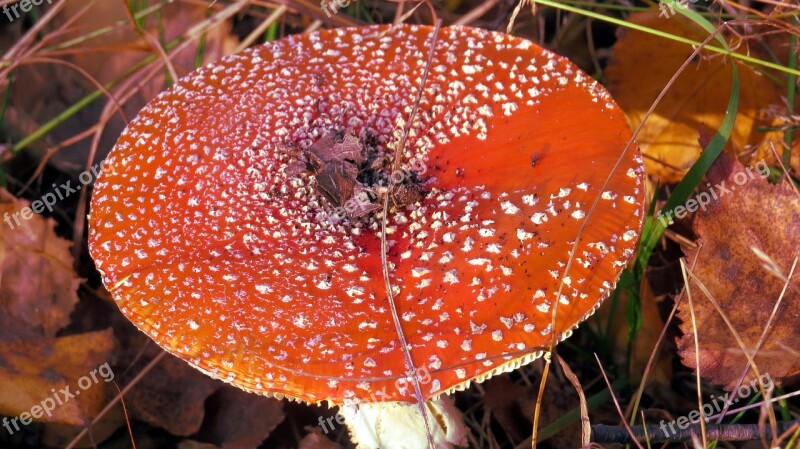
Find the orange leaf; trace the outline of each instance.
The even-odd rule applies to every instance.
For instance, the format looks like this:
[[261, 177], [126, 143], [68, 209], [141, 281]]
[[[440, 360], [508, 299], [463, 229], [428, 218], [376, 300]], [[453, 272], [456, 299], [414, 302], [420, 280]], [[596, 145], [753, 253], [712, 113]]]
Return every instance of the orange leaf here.
[[35, 341], [0, 341], [0, 397], [0, 415], [13, 416], [30, 413], [35, 421], [50, 422], [73, 425], [85, 425], [91, 417], [95, 416], [105, 402], [106, 394], [105, 383], [113, 379], [114, 374], [106, 364], [115, 345], [112, 331], [106, 330], [52, 339], [42, 338]]

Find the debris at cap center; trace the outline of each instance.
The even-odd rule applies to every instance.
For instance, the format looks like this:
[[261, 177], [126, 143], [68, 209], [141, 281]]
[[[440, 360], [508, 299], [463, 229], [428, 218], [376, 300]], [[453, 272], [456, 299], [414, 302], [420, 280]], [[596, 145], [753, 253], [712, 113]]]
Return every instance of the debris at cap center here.
[[387, 195], [389, 195], [389, 207], [398, 208], [419, 203], [428, 192], [423, 187], [425, 181], [415, 169], [401, 170], [394, 170], [392, 154], [388, 151], [379, 147], [375, 139], [368, 136], [362, 140], [350, 130], [331, 130], [305, 150], [297, 148], [291, 143], [282, 144], [278, 151], [287, 154], [294, 159], [285, 169], [287, 176], [301, 176], [305, 173], [314, 176], [314, 188], [332, 207], [337, 209], [336, 215], [354, 220], [368, 218], [376, 211], [380, 210]]

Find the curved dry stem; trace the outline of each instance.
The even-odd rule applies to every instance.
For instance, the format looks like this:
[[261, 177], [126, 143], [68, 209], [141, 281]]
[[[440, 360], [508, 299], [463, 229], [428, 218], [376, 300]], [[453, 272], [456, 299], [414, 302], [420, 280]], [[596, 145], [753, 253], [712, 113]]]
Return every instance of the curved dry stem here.
[[[58, 13], [65, 5], [67, 0], [62, 0], [56, 2], [28, 31], [0, 58], [0, 66], [6, 66], [7, 64], [13, 69], [16, 60], [21, 59], [21, 54], [22, 49], [27, 48], [34, 40], [37, 35], [42, 32], [45, 27]], [[0, 78], [6, 78], [7, 73], [10, 69], [7, 67], [0, 71]], [[90, 0], [86, 7], [87, 8], [98, 0]]]
[[[388, 243], [386, 238], [389, 200], [396, 183], [393, 177], [388, 187], [388, 194], [384, 197], [381, 221], [381, 262], [383, 276], [386, 288], [387, 298], [389, 303], [394, 324], [409, 373], [415, 373], [416, 369], [402, 327], [394, 300], [387, 256], [388, 252]], [[431, 34], [431, 40], [428, 53], [428, 57], [413, 106], [405, 126], [402, 137], [395, 152], [392, 172], [397, 172], [400, 165], [400, 160], [424, 90], [436, 45], [441, 24], [441, 20], [437, 20]], [[435, 447], [429, 420], [428, 411], [423, 398], [420, 382], [418, 376], [412, 375], [414, 389], [416, 398], [425, 424], [429, 448], [434, 449]]]
[[116, 107], [116, 111], [120, 113], [122, 119], [127, 123], [129, 119], [123, 110], [122, 106], [116, 98], [102, 83], [80, 66], [71, 62], [49, 57], [36, 56], [28, 58], [20, 63], [21, 64], [49, 63], [53, 64], [66, 66], [78, 72], [90, 82], [96, 89], [101, 91]]
[[28, 180], [16, 194], [18, 196], [23, 195], [30, 187], [33, 183], [43, 172], [51, 157], [64, 148], [85, 139], [94, 133], [99, 126], [99, 124], [95, 124], [89, 128], [64, 140], [56, 145], [48, 149], [31, 175]]
[[581, 447], [586, 447], [590, 445], [591, 431], [591, 427], [588, 412], [588, 407], [585, 395], [579, 380], [564, 359], [557, 355], [556, 356], [558, 361], [566, 377], [570, 382], [577, 393], [579, 398], [581, 429]]

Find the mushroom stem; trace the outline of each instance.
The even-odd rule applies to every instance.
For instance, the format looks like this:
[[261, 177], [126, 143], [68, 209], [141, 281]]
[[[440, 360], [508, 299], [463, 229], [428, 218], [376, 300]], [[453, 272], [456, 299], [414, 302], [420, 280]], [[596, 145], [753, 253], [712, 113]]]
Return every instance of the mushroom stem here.
[[[351, 435], [351, 439], [359, 449], [427, 449], [429, 445], [428, 434], [420, 408], [417, 403], [387, 402], [378, 402], [343, 406], [340, 412], [344, 418]], [[455, 446], [467, 446], [467, 431], [464, 424], [463, 417], [449, 396], [443, 395], [425, 402], [429, 416], [435, 418], [429, 421], [432, 427], [431, 432], [435, 449], [451, 449]]]

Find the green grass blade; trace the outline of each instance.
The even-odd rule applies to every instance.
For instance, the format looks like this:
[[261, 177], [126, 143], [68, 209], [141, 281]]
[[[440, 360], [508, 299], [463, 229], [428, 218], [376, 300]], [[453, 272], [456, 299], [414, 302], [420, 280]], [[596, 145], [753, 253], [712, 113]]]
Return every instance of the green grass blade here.
[[[657, 243], [660, 239], [677, 207], [685, 203], [696, 188], [707, 171], [723, 150], [731, 135], [735, 123], [738, 110], [740, 86], [737, 64], [732, 63], [732, 85], [729, 100], [723, 120], [719, 128], [698, 159], [674, 190], [659, 214], [661, 218], [655, 219], [649, 216], [643, 231], [635, 268], [637, 277], [641, 278], [648, 261]], [[708, 31], [714, 33], [715, 27], [703, 17], [690, 9], [678, 9], [678, 11]], [[727, 50], [727, 45], [722, 36], [717, 33], [716, 38]]]
[[[57, 44], [53, 46], [42, 48], [44, 52], [61, 50], [67, 48], [80, 44], [101, 36], [121, 27], [129, 24], [129, 19], [121, 19], [111, 25], [105, 26], [88, 32], [75, 38]], [[146, 16], [175, 1], [176, 0], [166, 0], [135, 13], [134, 16], [137, 20], [145, 20]]]
[[[158, 36], [159, 34], [159, 42], [162, 48], [166, 48], [166, 35], [163, 20], [162, 12], [159, 8], [156, 13]], [[165, 74], [165, 78], [167, 87], [171, 87], [175, 80], [173, 80], [169, 69], [165, 66], [164, 70]]]
[[[535, 4], [549, 6], [582, 15], [619, 26], [636, 30], [668, 39], [695, 47], [703, 44], [694, 40], [653, 29], [629, 22], [622, 19], [578, 8], [552, 0], [536, 0]], [[716, 46], [708, 45], [703, 49], [721, 54], [752, 64], [773, 69], [779, 72], [800, 75], [800, 71], [771, 62], [756, 58], [743, 54], [734, 52], [725, 46], [721, 48]], [[694, 13], [700, 18], [706, 20], [701, 15]], [[684, 10], [679, 10], [682, 14]]]
[[275, 20], [269, 27], [266, 33], [265, 34], [265, 42], [271, 42], [277, 39], [278, 35], [279, 27], [279, 22]]
[[[57, 116], [42, 125], [33, 132], [12, 146], [12, 152], [19, 152], [46, 135], [59, 125], [79, 112], [85, 107], [104, 95], [102, 90], [98, 89], [85, 96], [63, 111]], [[105, 89], [108, 91], [124, 79], [156, 59], [156, 55], [149, 55], [134, 65], [130, 68], [118, 78], [104, 85]], [[165, 49], [170, 49], [179, 44], [181, 39], [177, 38], [168, 43]]]
[[[197, 51], [195, 59], [195, 68], [199, 68], [203, 63], [207, 42], [207, 32], [204, 31], [200, 37]], [[207, 7], [205, 14], [205, 18], [207, 19], [211, 16], [212, 12], [212, 7]]]
[[3, 96], [2, 104], [0, 104], [0, 129], [3, 129], [5, 122], [5, 117], [8, 106], [10, 104], [11, 94], [13, 88], [15, 76], [13, 71], [7, 75], [7, 86]]
[[134, 14], [135, 21], [137, 27], [142, 28], [146, 27], [146, 17], [136, 17], [137, 13], [142, 11], [146, 6], [147, 0], [130, 0], [131, 9]]
[[[797, 76], [794, 74], [787, 74], [786, 87], [787, 94], [788, 114], [790, 115], [794, 114], [794, 108], [796, 92], [796, 86]], [[793, 141], [793, 127], [788, 127], [784, 134], [784, 143], [783, 158], [784, 164], [787, 168], [791, 166], [791, 153]], [[797, 69], [798, 64], [797, 45], [797, 35], [791, 32], [789, 36], [790, 42], [788, 66], [792, 69]], [[796, 16], [793, 21], [796, 26], [798, 23]]]

